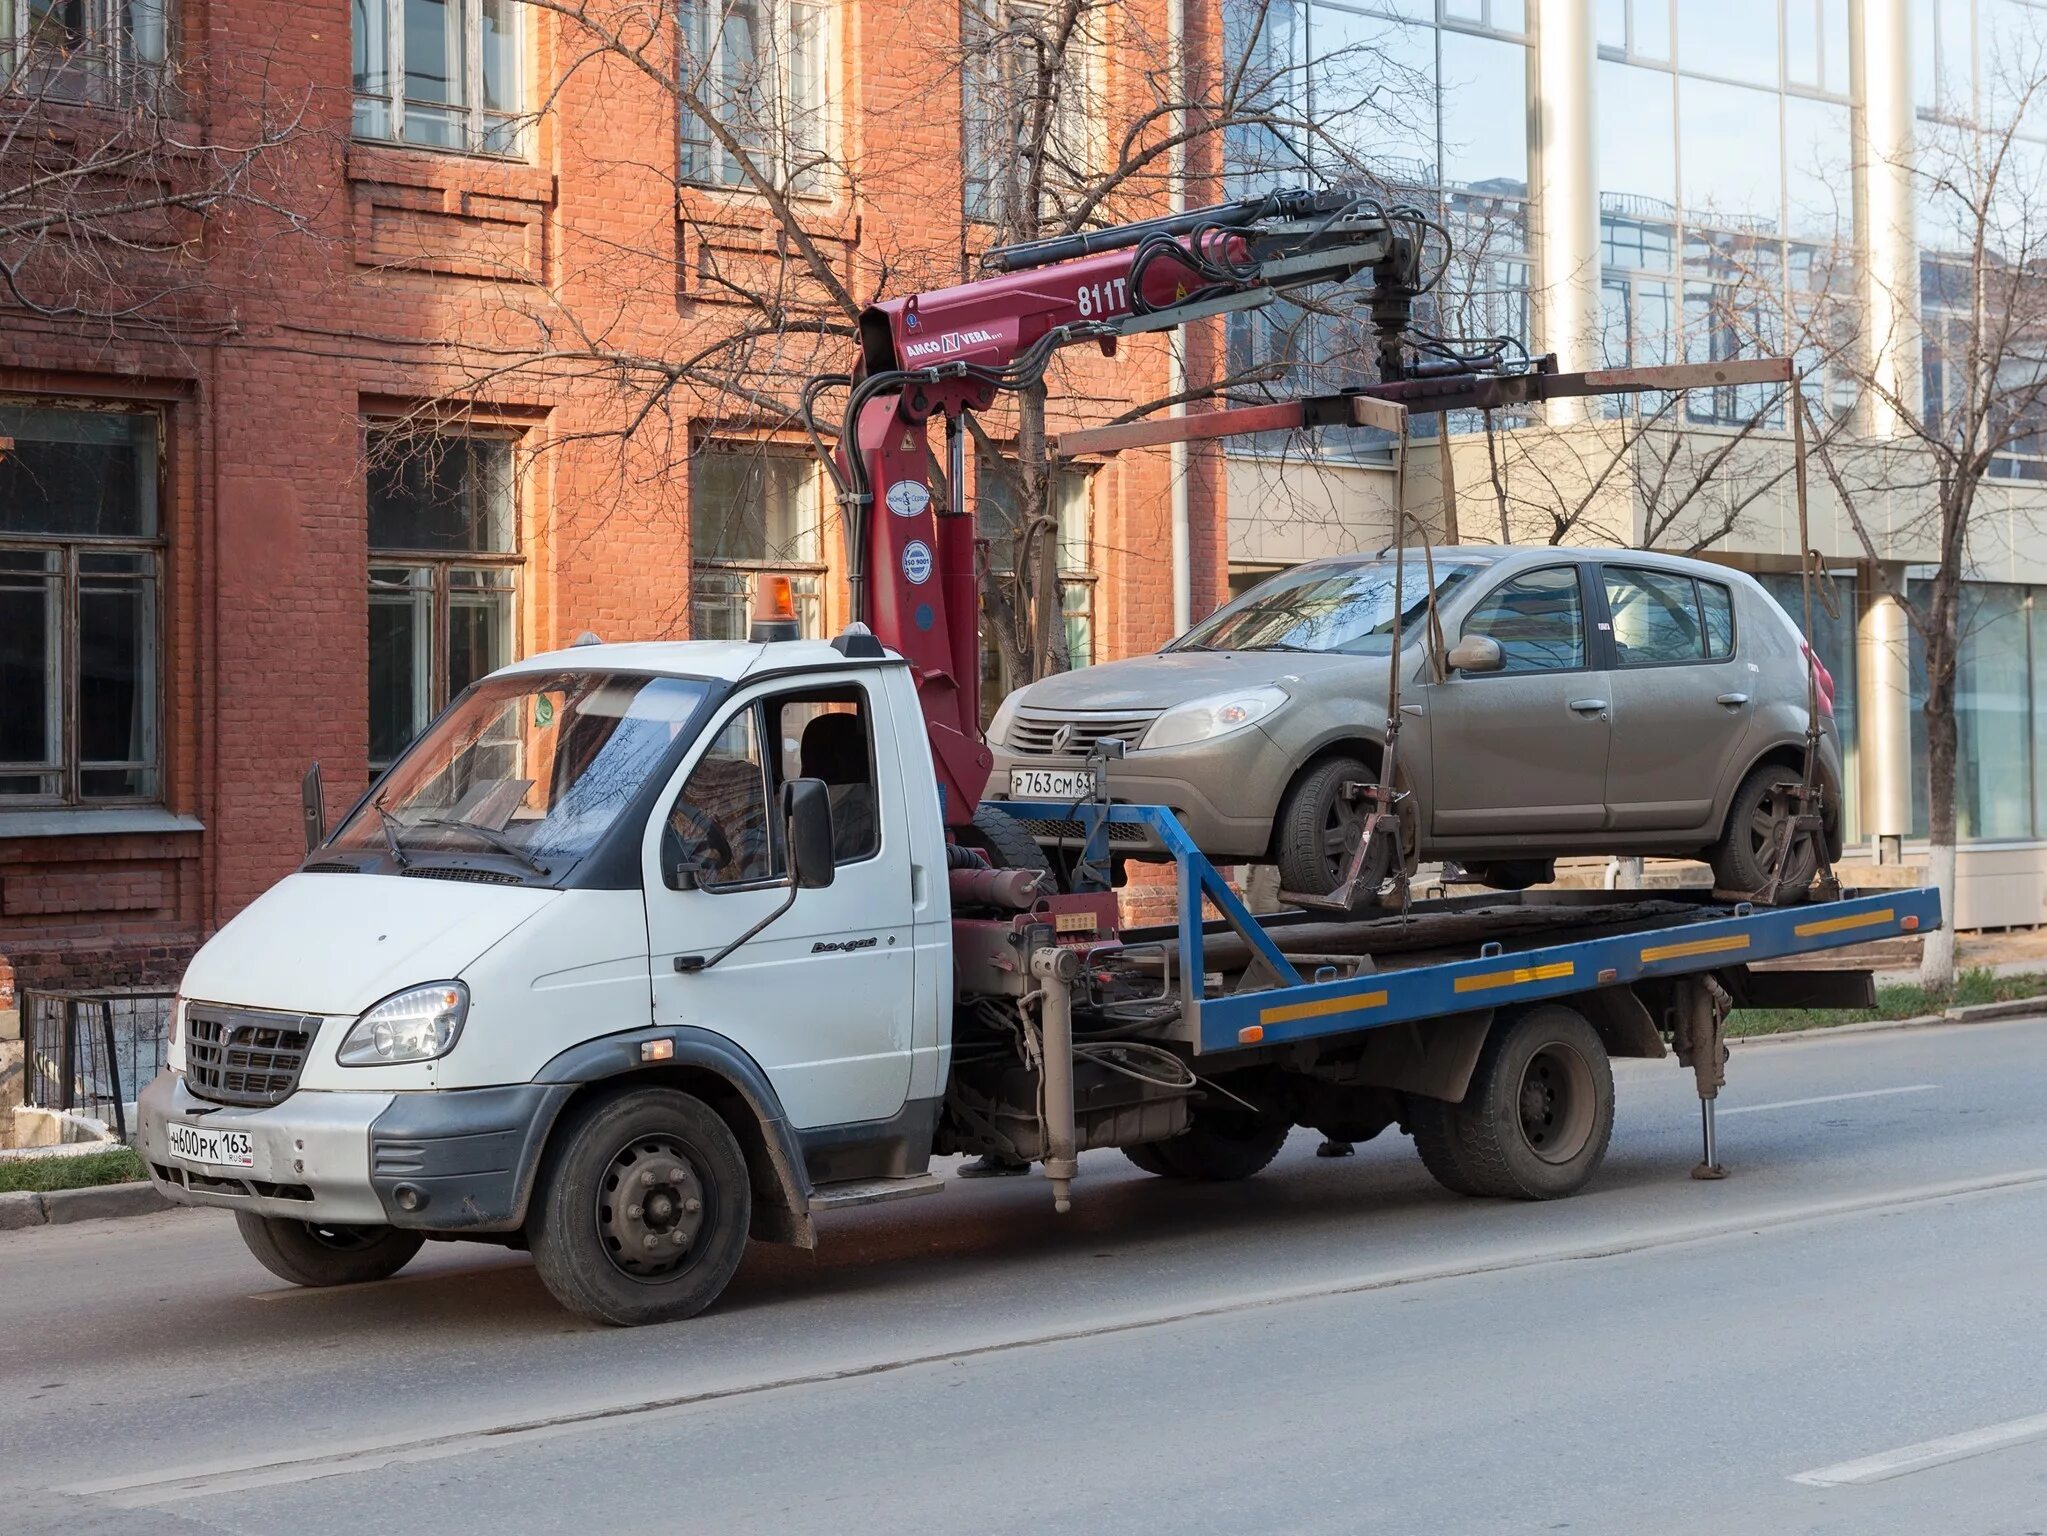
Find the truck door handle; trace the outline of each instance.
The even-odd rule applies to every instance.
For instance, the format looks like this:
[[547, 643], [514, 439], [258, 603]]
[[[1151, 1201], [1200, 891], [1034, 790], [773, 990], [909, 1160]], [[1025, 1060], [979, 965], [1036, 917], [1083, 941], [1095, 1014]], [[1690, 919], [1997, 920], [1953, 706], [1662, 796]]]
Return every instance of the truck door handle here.
[[1717, 698], [1717, 703], [1724, 706], [1737, 707], [1749, 703], [1749, 696], [1746, 692], [1736, 692], [1721, 693]]
[[1592, 698], [1569, 700], [1569, 709], [1582, 714], [1603, 713], [1608, 707], [1608, 701], [1604, 699]]

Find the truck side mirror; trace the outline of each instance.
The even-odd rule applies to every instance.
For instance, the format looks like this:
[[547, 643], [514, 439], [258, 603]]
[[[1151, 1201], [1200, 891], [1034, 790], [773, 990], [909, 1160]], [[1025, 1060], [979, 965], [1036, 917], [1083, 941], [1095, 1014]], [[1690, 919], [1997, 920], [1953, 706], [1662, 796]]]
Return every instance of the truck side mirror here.
[[1447, 665], [1454, 670], [1473, 673], [1485, 673], [1502, 671], [1505, 665], [1504, 651], [1497, 641], [1487, 636], [1465, 636], [1450, 650], [1446, 659]]
[[787, 781], [782, 787], [782, 806], [794, 888], [814, 889], [831, 886], [835, 877], [834, 836], [828, 787], [820, 778], [798, 778]]

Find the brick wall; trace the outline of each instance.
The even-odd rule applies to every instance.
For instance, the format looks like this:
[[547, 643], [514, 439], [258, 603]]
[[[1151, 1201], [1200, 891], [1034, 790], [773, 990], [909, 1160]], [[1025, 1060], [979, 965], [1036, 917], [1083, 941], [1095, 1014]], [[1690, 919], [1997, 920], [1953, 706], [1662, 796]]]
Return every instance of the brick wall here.
[[[331, 808], [347, 804], [367, 781], [367, 559], [360, 420], [467, 387], [480, 417], [513, 423], [555, 450], [527, 466], [522, 485], [521, 651], [551, 648], [589, 628], [610, 639], [686, 636], [689, 567], [687, 445], [693, 433], [735, 426], [733, 402], [677, 390], [628, 447], [607, 436], [647, 398], [599, 369], [582, 378], [510, 375], [474, 382], [493, 356], [530, 345], [542, 324], [600, 323], [604, 345], [655, 359], [683, 355], [748, 318], [707, 275], [777, 274], [774, 225], [753, 197], [675, 188], [674, 104], [625, 62], [585, 59], [565, 83], [524, 164], [350, 142], [350, 7], [216, 0], [184, 10], [202, 129], [222, 141], [247, 132], [261, 103], [303, 103], [303, 126], [264, 191], [301, 222], [242, 207], [213, 218], [199, 247], [223, 330], [179, 337], [95, 336], [10, 315], [0, 327], [0, 393], [147, 400], [164, 411], [163, 804], [204, 831], [0, 838], [0, 1010], [15, 986], [171, 981], [193, 946], [293, 866], [300, 852], [297, 781], [309, 760], [323, 763]], [[805, 222], [848, 290], [863, 297], [959, 281], [973, 240], [958, 216], [959, 83], [945, 55], [957, 12], [878, 0], [842, 11], [836, 67], [844, 154], [860, 169], [856, 189], [805, 207]], [[1097, 476], [1098, 654], [1105, 658], [1156, 645], [1172, 630], [1168, 461], [1161, 451], [1125, 455]], [[1057, 382], [1052, 427], [1094, 422], [1165, 392], [1164, 345], [1141, 337], [1112, 361], [1071, 353]], [[1225, 530], [1216, 454], [1201, 449], [1190, 478], [1197, 614], [1225, 595]], [[770, 360], [790, 377], [850, 364], [849, 345], [837, 337]], [[536, 78], [554, 81], [570, 50], [537, 17]], [[844, 619], [839, 532], [828, 525], [823, 544], [836, 569], [827, 622]], [[1136, 78], [1111, 59], [1111, 88], [1128, 101]], [[1134, 217], [1163, 211], [1162, 193], [1121, 210]], [[1194, 338], [1196, 372], [1212, 363], [1212, 339]]]

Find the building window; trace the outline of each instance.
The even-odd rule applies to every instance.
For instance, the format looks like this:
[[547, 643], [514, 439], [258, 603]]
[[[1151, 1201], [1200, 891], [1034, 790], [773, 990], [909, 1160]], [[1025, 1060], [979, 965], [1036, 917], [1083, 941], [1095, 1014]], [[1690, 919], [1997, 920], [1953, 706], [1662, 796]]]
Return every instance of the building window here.
[[168, 59], [173, 0], [0, 0], [0, 73], [12, 88], [32, 96], [85, 101], [131, 101], [151, 95], [162, 84]]
[[[1058, 527], [1058, 561], [1061, 609], [1069, 668], [1091, 666], [1094, 660], [1095, 595], [1099, 577], [1092, 563], [1091, 526], [1091, 471], [1064, 464], [1053, 473], [1052, 508]], [[994, 465], [984, 458], [978, 467], [978, 534], [986, 545], [987, 570], [998, 576], [1013, 573], [1018, 553], [1018, 489], [1013, 469]], [[1008, 678], [990, 626], [982, 626], [983, 713], [987, 715], [1018, 682]]]
[[735, 187], [751, 185], [743, 166], [747, 160], [775, 187], [811, 196], [823, 192], [828, 138], [828, 8], [816, 0], [679, 0], [683, 178], [698, 184]]
[[821, 636], [824, 565], [821, 553], [819, 467], [812, 455], [753, 444], [708, 443], [693, 454], [690, 473], [691, 585], [691, 634], [695, 639], [746, 639], [760, 578], [769, 573], [789, 576], [801, 633], [807, 639]]
[[158, 504], [161, 418], [151, 412], [47, 408], [0, 404], [0, 804], [64, 805], [156, 799], [160, 794], [158, 724], [161, 546]]
[[353, 131], [358, 138], [399, 142], [422, 147], [508, 156], [524, 153], [519, 115], [524, 109], [524, 7], [515, 0], [351, 0], [355, 105]]
[[[1092, 33], [1093, 7], [1069, 10], [1048, 0], [965, 0], [961, 14], [963, 46], [962, 87], [965, 211], [969, 219], [1030, 235], [1083, 185], [1101, 157], [1100, 49]], [[1038, 207], [1024, 206], [1033, 156], [1037, 156]], [[1071, 13], [1074, 27], [1063, 39], [1059, 28]]]
[[368, 433], [369, 651], [369, 754], [371, 768], [381, 772], [464, 687], [515, 658], [519, 567], [514, 441], [508, 436], [420, 432], [373, 426]]

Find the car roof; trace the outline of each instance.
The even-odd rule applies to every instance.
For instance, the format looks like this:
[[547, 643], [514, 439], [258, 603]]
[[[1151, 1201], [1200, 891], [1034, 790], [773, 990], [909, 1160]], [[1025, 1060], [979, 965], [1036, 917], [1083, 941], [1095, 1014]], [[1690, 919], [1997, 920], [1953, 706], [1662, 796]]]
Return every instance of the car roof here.
[[[1731, 567], [1692, 557], [1631, 548], [1576, 545], [1483, 545], [1461, 544], [1430, 546], [1430, 555], [1438, 562], [1455, 562], [1507, 567], [1529, 567], [1563, 562], [1580, 563], [1607, 562], [1708, 574], [1724, 579], [1741, 577], [1745, 574]], [[1390, 556], [1390, 546], [1378, 550], [1360, 551], [1303, 562], [1308, 566], [1345, 566], [1374, 563]], [[1420, 545], [1408, 549], [1410, 559], [1421, 555]]]
[[[798, 640], [763, 643], [734, 641], [652, 641], [580, 644], [524, 658], [499, 670], [499, 675], [567, 670], [632, 672], [683, 677], [712, 678], [736, 683], [762, 673], [848, 666], [850, 659], [825, 640]], [[886, 658], [897, 660], [891, 651]]]

